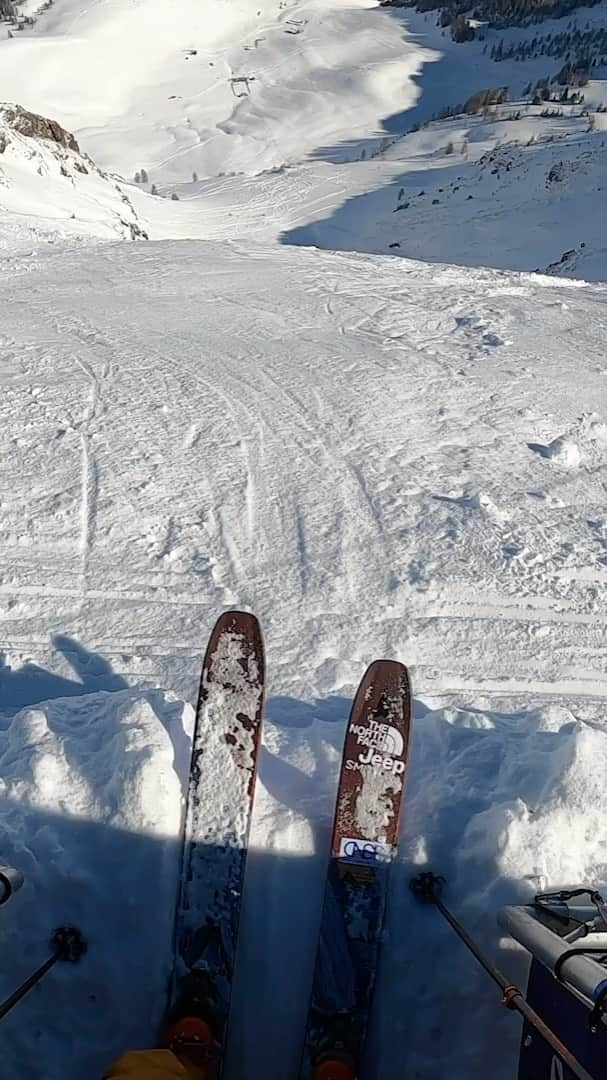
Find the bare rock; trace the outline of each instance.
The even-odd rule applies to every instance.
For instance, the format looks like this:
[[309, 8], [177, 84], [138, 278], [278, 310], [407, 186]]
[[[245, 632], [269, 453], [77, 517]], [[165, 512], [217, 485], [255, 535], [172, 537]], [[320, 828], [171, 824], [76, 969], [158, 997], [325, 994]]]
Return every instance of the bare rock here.
[[57, 122], [28, 111], [20, 106], [5, 105], [0, 108], [0, 118], [12, 129], [24, 136], [43, 139], [57, 143], [67, 149], [80, 153], [78, 143], [72, 134], [66, 130]]

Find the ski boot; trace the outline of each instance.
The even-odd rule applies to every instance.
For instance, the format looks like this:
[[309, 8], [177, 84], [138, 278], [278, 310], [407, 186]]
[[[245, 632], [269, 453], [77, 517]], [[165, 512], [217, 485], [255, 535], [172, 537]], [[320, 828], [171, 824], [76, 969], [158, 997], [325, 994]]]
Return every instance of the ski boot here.
[[348, 1012], [322, 1016], [323, 1033], [316, 1043], [316, 1055], [312, 1072], [312, 1080], [356, 1080], [355, 1055], [356, 1042], [354, 1017]]
[[326, 1054], [316, 1062], [312, 1074], [312, 1080], [356, 1080], [356, 1074], [353, 1066], [350, 1060], [344, 1057]]
[[211, 1065], [214, 1059], [214, 1041], [211, 1026], [206, 1020], [195, 1016], [183, 1016], [172, 1024], [166, 1035], [167, 1048], [171, 1050], [177, 1057], [185, 1059], [201, 1069]]
[[175, 1004], [172, 1010], [164, 1040], [165, 1044], [184, 1064], [194, 1066], [200, 1076], [200, 1080], [210, 1080], [214, 1077], [219, 1033], [215, 1026], [216, 1016], [216, 1002], [211, 982], [204, 971], [193, 970], [181, 982]]

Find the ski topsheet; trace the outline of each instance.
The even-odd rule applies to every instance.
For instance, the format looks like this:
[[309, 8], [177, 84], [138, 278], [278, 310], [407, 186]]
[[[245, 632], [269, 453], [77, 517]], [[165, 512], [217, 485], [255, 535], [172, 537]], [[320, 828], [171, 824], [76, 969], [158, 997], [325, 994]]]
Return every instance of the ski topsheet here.
[[[411, 693], [407, 669], [397, 662], [380, 660], [370, 665], [361, 682], [351, 709], [341, 768], [313, 986], [300, 1075], [301, 1079], [347, 1075], [358, 1076], [361, 1065], [383, 923], [390, 863], [396, 851], [411, 718]], [[331, 1061], [336, 1059], [345, 1066], [332, 1072]]]
[[211, 1023], [221, 1072], [231, 995], [246, 859], [261, 730], [264, 689], [264, 653], [260, 625], [252, 614], [231, 610], [220, 617], [213, 629], [204, 659], [193, 738], [190, 773], [186, 801], [182, 871], [175, 932], [175, 965], [170, 1007], [179, 1009], [180, 1000], [194, 1003], [194, 1008]]

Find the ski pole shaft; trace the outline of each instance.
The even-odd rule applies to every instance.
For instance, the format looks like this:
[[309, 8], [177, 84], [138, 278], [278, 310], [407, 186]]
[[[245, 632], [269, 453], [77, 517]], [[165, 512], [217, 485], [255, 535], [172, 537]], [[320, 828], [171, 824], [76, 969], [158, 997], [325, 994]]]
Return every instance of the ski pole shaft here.
[[503, 974], [495, 967], [489, 959], [480, 949], [462, 925], [452, 914], [437, 894], [434, 900], [435, 905], [446, 920], [487, 973], [504, 992], [509, 988], [510, 984]]
[[50, 957], [31, 975], [6, 999], [0, 1005], [0, 1020], [5, 1017], [46, 974], [58, 961], [77, 963], [86, 951], [87, 943], [80, 931], [73, 927], [62, 927], [55, 931], [51, 940], [51, 947], [53, 951]]
[[43, 964], [27, 979], [4, 1001], [0, 1005], [0, 1019], [4, 1018], [43, 977], [54, 965], [60, 957], [53, 955]]
[[503, 1004], [508, 1008], [519, 1012], [532, 1025], [579, 1080], [595, 1080], [528, 1003], [521, 990], [510, 983], [502, 973], [481, 950], [459, 921], [442, 901], [440, 892], [445, 880], [429, 872], [418, 874], [410, 883], [413, 893], [419, 899], [434, 905], [494, 982], [499, 986], [503, 994]]

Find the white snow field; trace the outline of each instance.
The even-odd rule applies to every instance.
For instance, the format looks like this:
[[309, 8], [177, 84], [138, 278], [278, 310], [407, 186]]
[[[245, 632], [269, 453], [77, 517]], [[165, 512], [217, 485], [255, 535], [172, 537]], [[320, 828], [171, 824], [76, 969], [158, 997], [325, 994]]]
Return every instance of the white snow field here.
[[118, 169], [128, 178], [143, 167], [155, 181], [189, 182], [195, 170], [201, 177], [236, 172], [252, 173], [298, 161], [319, 147], [376, 133], [380, 116], [403, 109], [417, 94], [410, 77], [417, 71], [425, 51], [416, 45], [405, 46], [393, 16], [368, 0], [242, 0], [232, 4], [211, 0], [203, 4], [174, 0], [169, 11], [161, 0], [125, 3], [106, 0], [83, 9], [73, 0], [58, 0], [32, 30], [2, 43], [1, 91], [31, 110], [41, 108], [76, 134], [101, 169]]
[[[593, 125], [579, 106], [559, 105], [562, 117], [542, 117], [543, 107], [520, 103], [525, 85], [559, 70], [554, 57], [496, 63], [485, 52], [500, 38], [497, 30], [485, 29], [485, 39], [458, 46], [436, 24], [436, 14], [381, 8], [372, 0], [214, 0], [174, 0], [169, 14], [162, 0], [99, 0], [84, 9], [73, 0], [56, 0], [32, 28], [6, 39], [0, 22], [0, 98], [52, 117], [75, 134], [83, 151], [114, 178], [97, 190], [92, 178], [77, 177], [32, 189], [31, 163], [23, 162], [19, 184], [0, 160], [0, 242], [9, 229], [8, 247], [23, 238], [112, 239], [128, 230], [134, 211], [150, 238], [250, 239], [382, 253], [464, 265], [536, 270], [593, 280], [607, 279], [607, 215], [594, 212], [604, 192], [607, 115], [592, 111], [607, 101], [604, 64], [596, 67], [584, 94]], [[410, 129], [483, 88], [508, 85], [514, 102], [490, 118], [460, 115], [411, 133]], [[604, 5], [578, 10], [574, 19], [542, 22], [541, 34], [557, 34], [573, 21], [581, 28], [604, 23]], [[506, 31], [507, 42], [540, 32], [533, 26]], [[151, 190], [180, 199], [149, 198]]]
[[429, 911], [414, 911], [406, 883], [414, 869], [430, 865], [449, 877], [451, 899], [502, 963], [524, 978], [521, 959], [500, 949], [496, 908], [559, 881], [604, 881], [607, 825], [604, 632], [607, 531], [604, 485], [607, 450], [604, 286], [311, 250], [184, 242], [55, 249], [6, 259], [1, 273], [2, 411], [2, 706], [3, 858], [25, 869], [27, 886], [2, 913], [4, 991], [41, 958], [52, 926], [73, 920], [88, 934], [91, 948], [79, 968], [54, 972], [6, 1021], [5, 1076], [96, 1077], [112, 1053], [154, 1039], [167, 975], [185, 739], [199, 678], [202, 648], [217, 613], [234, 604], [256, 610], [266, 631], [269, 695], [235, 1003], [230, 1077], [296, 1077], [340, 749], [351, 696], [367, 662], [378, 656], [398, 657], [410, 664], [418, 703], [400, 860], [395, 870], [376, 1010], [371, 1077], [514, 1077], [518, 1027], [472, 962]]
[[[515, 1080], [519, 1025], [433, 910], [416, 909], [407, 885], [412, 874], [428, 867], [447, 876], [449, 901], [511, 978], [525, 982], [526, 958], [497, 931], [497, 908], [559, 883], [607, 884], [607, 670], [604, 640], [607, 623], [607, 238], [604, 114], [546, 119], [535, 106], [507, 106], [501, 118], [458, 116], [397, 139], [397, 135], [482, 87], [510, 84], [515, 100], [526, 83], [546, 74], [546, 61], [493, 63], [477, 43], [457, 47], [428, 18], [358, 0], [177, 0], [168, 7], [157, 0], [57, 0], [32, 28], [0, 39], [0, 99], [51, 117], [76, 134], [82, 155], [16, 133], [0, 110], [0, 859], [24, 870], [25, 887], [0, 913], [0, 997], [45, 959], [51, 931], [72, 922], [86, 934], [90, 948], [78, 967], [57, 967], [3, 1022], [2, 1080], [95, 1080], [115, 1055], [157, 1040], [169, 972], [184, 785], [203, 649], [217, 614], [233, 605], [256, 611], [265, 630], [269, 696], [249, 862], [226, 1080], [297, 1080], [344, 729], [353, 693], [368, 662], [387, 655], [411, 666], [416, 712], [400, 853], [394, 869], [365, 1080]], [[585, 92], [594, 107], [606, 98], [600, 69]], [[576, 14], [581, 26], [605, 16], [600, 6]], [[152, 242], [120, 240], [145, 230]]]

